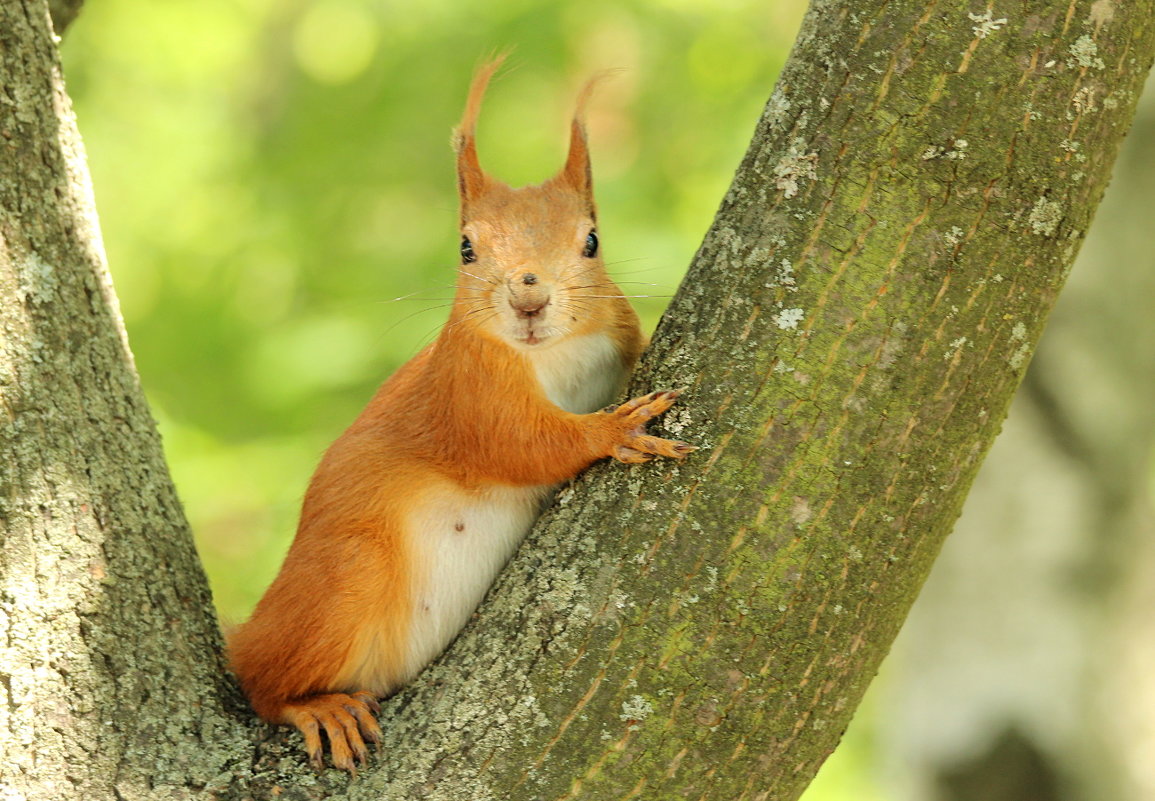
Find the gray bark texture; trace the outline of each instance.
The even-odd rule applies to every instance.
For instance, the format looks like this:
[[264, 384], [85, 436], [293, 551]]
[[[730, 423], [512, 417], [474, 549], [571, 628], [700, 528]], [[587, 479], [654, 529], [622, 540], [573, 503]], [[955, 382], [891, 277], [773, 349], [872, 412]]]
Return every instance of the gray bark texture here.
[[159, 785], [204, 785], [213, 766], [223, 769], [244, 745], [244, 723], [235, 715], [238, 697], [224, 674], [211, 600], [184, 517], [165, 467], [159, 439], [136, 375], [104, 259], [85, 156], [63, 85], [46, 3], [2, 2], [0, 10], [0, 506], [0, 798], [13, 799], [134, 798]]
[[28, 0], [0, 4], [0, 259], [4, 429], [0, 574], [2, 787], [15, 799], [328, 798], [367, 799], [796, 799], [834, 747], [918, 592], [1000, 423], [1103, 190], [1155, 49], [1155, 0], [1017, 4], [1004, 10], [956, 3], [815, 2], [720, 210], [635, 379], [634, 389], [689, 387], [662, 427], [705, 447], [685, 464], [602, 465], [562, 492], [449, 653], [385, 706], [379, 758], [357, 777], [308, 771], [296, 736], [255, 723], [224, 676], [208, 594], [134, 372], [105, 270], [80, 146], [62, 86], [45, 3]]

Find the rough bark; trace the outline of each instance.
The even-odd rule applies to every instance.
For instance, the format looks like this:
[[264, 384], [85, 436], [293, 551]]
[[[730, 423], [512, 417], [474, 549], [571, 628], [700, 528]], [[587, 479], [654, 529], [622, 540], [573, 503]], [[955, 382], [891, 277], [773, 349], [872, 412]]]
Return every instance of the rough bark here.
[[600, 467], [562, 493], [449, 654], [386, 705], [382, 755], [358, 778], [308, 772], [294, 738], [253, 724], [222, 680], [208, 597], [132, 369], [101, 260], [80, 148], [62, 90], [44, 4], [0, 5], [5, 180], [2, 189], [5, 450], [3, 583], [5, 784], [14, 797], [63, 799], [208, 797], [522, 799], [668, 798], [793, 799], [833, 749], [928, 571], [1000, 422], [1103, 189], [1155, 47], [1155, 2], [1024, 3], [1001, 12], [954, 3], [815, 2], [738, 174], [637, 376], [636, 387], [687, 385], [686, 400], [664, 427], [707, 447], [684, 466]]

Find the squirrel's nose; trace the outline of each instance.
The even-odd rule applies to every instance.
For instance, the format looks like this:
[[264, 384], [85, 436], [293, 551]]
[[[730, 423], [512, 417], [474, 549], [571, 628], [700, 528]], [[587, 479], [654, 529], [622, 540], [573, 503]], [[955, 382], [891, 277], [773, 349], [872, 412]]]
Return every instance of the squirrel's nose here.
[[531, 318], [540, 314], [550, 302], [550, 288], [548, 282], [542, 282], [538, 275], [532, 272], [524, 272], [510, 276], [508, 280], [509, 302], [520, 318]]

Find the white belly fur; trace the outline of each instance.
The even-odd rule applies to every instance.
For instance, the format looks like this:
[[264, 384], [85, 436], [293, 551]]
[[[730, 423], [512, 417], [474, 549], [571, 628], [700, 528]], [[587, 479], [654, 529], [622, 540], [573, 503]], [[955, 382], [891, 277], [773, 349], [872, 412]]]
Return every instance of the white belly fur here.
[[411, 677], [441, 652], [464, 626], [495, 578], [539, 515], [551, 487], [494, 487], [474, 493], [448, 484], [444, 493], [416, 513], [412, 519], [415, 548], [413, 565], [423, 567], [424, 581], [415, 582], [415, 594], [404, 680]]
[[[414, 566], [422, 566], [425, 579], [416, 581], [408, 654], [403, 680], [408, 680], [445, 648], [469, 620], [497, 575], [532, 526], [552, 494], [553, 486], [515, 487], [493, 486], [474, 493], [450, 484], [415, 512], [411, 519]], [[612, 402], [627, 376], [616, 347], [606, 335], [593, 335], [567, 340], [529, 355], [546, 396], [559, 407], [575, 413], [590, 413]]]

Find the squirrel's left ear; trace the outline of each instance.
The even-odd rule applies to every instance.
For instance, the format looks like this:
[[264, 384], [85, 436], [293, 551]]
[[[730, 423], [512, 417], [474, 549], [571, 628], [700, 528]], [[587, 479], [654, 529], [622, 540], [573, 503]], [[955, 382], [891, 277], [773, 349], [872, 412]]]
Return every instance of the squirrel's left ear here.
[[571, 124], [571, 132], [569, 152], [563, 169], [555, 179], [568, 185], [582, 194], [590, 198], [592, 207], [592, 175], [586, 130], [584, 124], [585, 108], [588, 100], [596, 84], [606, 77], [607, 73], [600, 73], [589, 80], [582, 88], [578, 96], [575, 112]]

